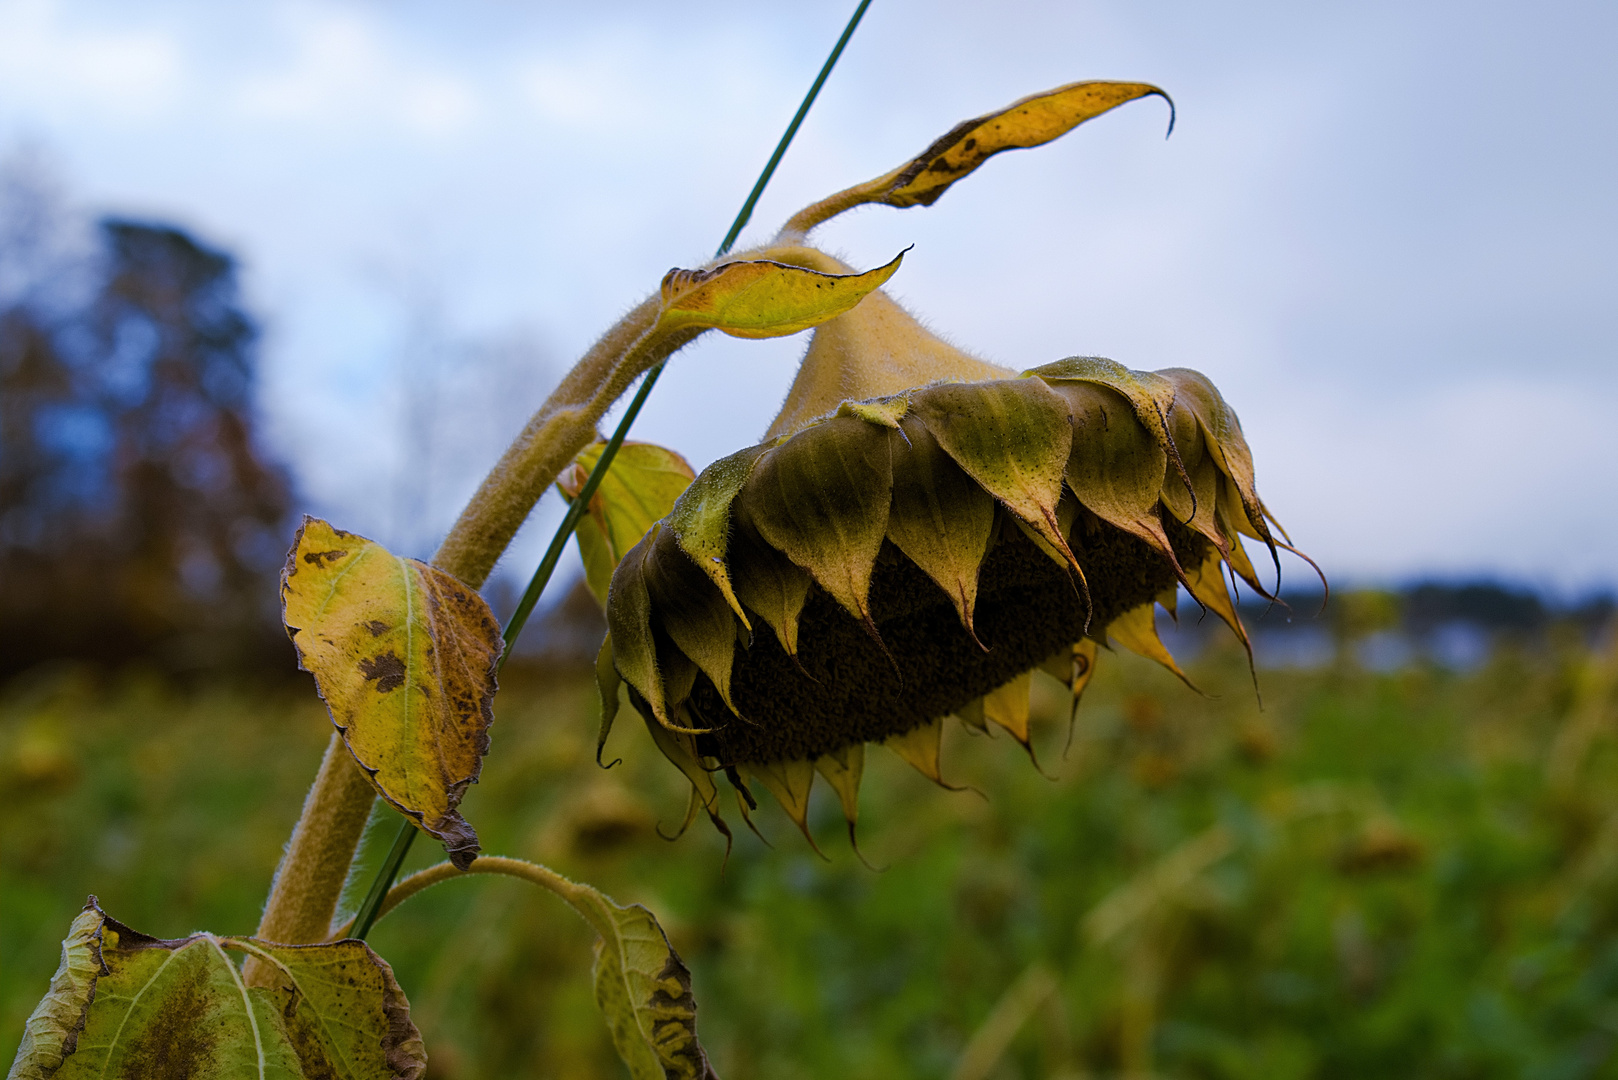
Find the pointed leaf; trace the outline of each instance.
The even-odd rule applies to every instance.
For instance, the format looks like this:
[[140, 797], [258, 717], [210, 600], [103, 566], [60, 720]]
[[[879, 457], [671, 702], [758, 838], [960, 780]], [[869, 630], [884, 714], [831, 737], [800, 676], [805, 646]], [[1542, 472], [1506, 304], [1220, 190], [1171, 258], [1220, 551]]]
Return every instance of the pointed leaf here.
[[[1252, 535], [1270, 545], [1273, 555], [1274, 545], [1266, 523], [1263, 508], [1256, 491], [1251, 453], [1236, 416], [1210, 381], [1198, 371], [1173, 367], [1159, 373], [1175, 385], [1177, 406], [1186, 408], [1196, 417], [1203, 432], [1206, 450], [1220, 470], [1233, 482]], [[1240, 527], [1243, 523], [1239, 518], [1233, 523]]]
[[1154, 601], [1133, 608], [1116, 617], [1106, 628], [1106, 634], [1128, 650], [1153, 661], [1170, 670], [1189, 686], [1196, 689], [1159, 638], [1155, 624], [1156, 605]]
[[908, 444], [895, 448], [893, 467], [893, 494], [887, 529], [888, 539], [949, 595], [966, 629], [976, 638], [973, 622], [979, 570], [988, 549], [994, 525], [994, 499], [958, 467], [919, 420], [907, 417], [901, 425]]
[[835, 275], [768, 260], [730, 262], [707, 270], [670, 270], [661, 285], [663, 305], [657, 325], [658, 332], [680, 329], [716, 328], [729, 335], [746, 338], [779, 337], [812, 328], [852, 308], [896, 273], [904, 256], [902, 252], [886, 265], [862, 274]]
[[1225, 542], [1216, 521], [1221, 473], [1206, 449], [1200, 424], [1188, 406], [1172, 409], [1168, 415], [1173, 441], [1179, 453], [1186, 475], [1184, 479], [1166, 478], [1161, 493], [1163, 503], [1175, 520], [1187, 525], [1223, 549]]
[[852, 418], [834, 417], [804, 430], [760, 458], [736, 502], [763, 540], [804, 569], [856, 619], [869, 623], [867, 599], [872, 571], [886, 531], [891, 489], [891, 432]]
[[1059, 390], [1073, 408], [1072, 449], [1065, 476], [1078, 501], [1104, 521], [1147, 542], [1179, 570], [1157, 509], [1168, 462], [1167, 453], [1140, 423], [1130, 405], [1116, 393], [1098, 386], [1077, 383], [1061, 385]]
[[[587, 586], [604, 606], [612, 573], [625, 553], [646, 534], [652, 523], [665, 517], [696, 474], [680, 454], [651, 443], [626, 441], [622, 444], [591, 499], [586, 516], [580, 520], [575, 536], [585, 565]], [[599, 439], [578, 454], [556, 483], [569, 502], [577, 497], [607, 444]]]
[[1075, 572], [1083, 577], [1055, 518], [1071, 444], [1070, 409], [1067, 402], [1044, 382], [1031, 379], [931, 386], [912, 395], [912, 408], [944, 450], [966, 473], [1063, 555]]
[[[671, 529], [661, 528], [655, 537], [649, 537], [650, 550], [643, 563], [646, 586], [660, 625], [676, 647], [708, 677], [732, 712], [736, 711], [730, 697], [730, 680], [736, 641], [736, 624], [731, 609], [712, 581], [681, 549]], [[669, 696], [670, 705], [680, 700], [678, 696]]]
[[496, 667], [503, 648], [499, 624], [478, 593], [444, 571], [415, 560], [397, 557], [365, 538], [337, 530], [324, 521], [305, 517], [282, 576], [283, 615], [304, 669], [310, 671], [347, 746], [383, 797], [441, 841], [458, 867], [468, 865], [478, 850], [476, 833], [456, 809], [467, 786], [476, 781], [489, 740]]
[[883, 743], [923, 775], [937, 784], [950, 790], [960, 790], [942, 780], [940, 758], [943, 721], [941, 717], [915, 727], [904, 733], [888, 737]]
[[649, 534], [627, 552], [612, 577], [606, 614], [613, 651], [613, 662], [623, 679], [640, 694], [659, 721], [666, 725], [671, 723], [663, 689], [663, 676], [659, 670], [657, 644], [651, 626], [651, 604], [645, 579], [644, 562], [652, 546], [651, 542], [661, 526], [655, 524]]
[[815, 768], [830, 785], [837, 795], [843, 815], [851, 828], [856, 824], [858, 813], [858, 794], [863, 771], [865, 743], [854, 743], [817, 758]]
[[596, 756], [597, 764], [601, 764], [602, 755], [620, 707], [619, 697], [622, 681], [613, 662], [613, 650], [610, 632], [604, 639], [596, 661], [595, 670], [601, 705], [601, 715]]
[[983, 699], [983, 712], [985, 720], [993, 723], [1007, 731], [1026, 748], [1030, 743], [1030, 697], [1032, 686], [1032, 671], [1021, 674], [985, 695]]
[[787, 814], [814, 846], [814, 841], [807, 824], [810, 797], [815, 773], [814, 763], [801, 759], [760, 763], [749, 763], [746, 767], [748, 773], [758, 779], [775, 797]]
[[1105, 387], [1121, 395], [1129, 402], [1141, 424], [1162, 448], [1172, 455], [1174, 448], [1168, 420], [1176, 400], [1175, 384], [1163, 374], [1130, 369], [1108, 358], [1092, 356], [1074, 356], [1023, 373], [1025, 377], [1037, 377], [1049, 383], [1087, 383]]
[[735, 571], [736, 595], [744, 606], [758, 615], [772, 629], [787, 656], [796, 657], [799, 619], [812, 584], [809, 574], [763, 540], [749, 520], [742, 518], [737, 521], [730, 543], [728, 563]]
[[[139, 933], [103, 914], [92, 897], [64, 943], [64, 966], [30, 1023], [10, 1075], [15, 1080], [180, 1076], [225, 1080], [252, 1078], [347, 1080], [417, 1080], [426, 1068], [421, 1041], [390, 968], [363, 943], [351, 940], [322, 945], [286, 946], [201, 933], [167, 942]], [[271, 985], [248, 987], [226, 950], [245, 951], [272, 965]], [[76, 1013], [76, 1026], [64, 1033], [59, 1023]]]
[[888, 174], [834, 196], [799, 213], [786, 225], [788, 230], [803, 232], [847, 209], [871, 202], [900, 207], [933, 204], [951, 184], [975, 170], [988, 158], [1005, 150], [1036, 147], [1059, 137], [1081, 123], [1129, 101], [1153, 94], [1170, 100], [1164, 92], [1147, 84], [1096, 81], [1070, 84], [1022, 99], [999, 111], [957, 125], [911, 161]]
[[722, 459], [705, 469], [676, 500], [669, 514], [669, 523], [682, 549], [714, 582], [734, 612], [750, 630], [751, 626], [733, 589], [727, 564], [731, 526], [731, 505], [752, 471], [754, 463], [769, 447], [754, 446]]
[[718, 814], [718, 791], [710, 771], [704, 768], [696, 750], [694, 736], [671, 730], [653, 718], [642, 717], [655, 743], [666, 758], [684, 773], [693, 786], [693, 792], [710, 814]]
[[1218, 550], [1210, 550], [1202, 562], [1187, 572], [1187, 588], [1195, 599], [1222, 619], [1240, 639], [1251, 660], [1252, 650], [1250, 641], [1229, 594], [1224, 577], [1223, 563]]
[[562, 894], [599, 934], [594, 975], [596, 1000], [608, 1024], [616, 1048], [633, 1080], [718, 1080], [696, 1036], [696, 1004], [692, 994], [690, 974], [654, 916], [640, 904], [622, 906], [589, 885], [570, 882]]

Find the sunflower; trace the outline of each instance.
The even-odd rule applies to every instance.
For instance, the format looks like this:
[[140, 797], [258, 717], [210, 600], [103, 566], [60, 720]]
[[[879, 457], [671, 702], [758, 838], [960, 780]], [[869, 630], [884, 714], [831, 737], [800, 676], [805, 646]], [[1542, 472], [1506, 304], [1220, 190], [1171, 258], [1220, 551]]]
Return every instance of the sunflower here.
[[[706, 468], [615, 568], [608, 598], [609, 641], [601, 660], [605, 738], [617, 708], [619, 680], [660, 748], [693, 784], [690, 819], [702, 808], [722, 830], [717, 776], [728, 778], [744, 816], [756, 806], [749, 779], [769, 789], [806, 835], [810, 791], [818, 774], [833, 787], [853, 835], [865, 743], [881, 742], [940, 784], [940, 737], [948, 715], [980, 729], [994, 723], [1028, 747], [1030, 673], [1042, 668], [1069, 686], [1075, 704], [1108, 640], [1179, 670], [1155, 631], [1155, 605], [1173, 610], [1180, 585], [1248, 642], [1225, 582], [1225, 566], [1268, 596], [1238, 538], [1284, 548], [1254, 487], [1251, 456], [1235, 414], [1205, 376], [1185, 368], [1142, 373], [1101, 357], [1072, 357], [1018, 374], [969, 355], [933, 335], [880, 289], [815, 330], [795, 381], [765, 439]], [[809, 229], [856, 204], [925, 205], [996, 151], [1043, 143], [1122, 101], [1161, 92], [1141, 84], [1085, 83], [1057, 89], [957, 127], [903, 167], [796, 214], [773, 244], [746, 255], [839, 275], [852, 269], [805, 242]]]

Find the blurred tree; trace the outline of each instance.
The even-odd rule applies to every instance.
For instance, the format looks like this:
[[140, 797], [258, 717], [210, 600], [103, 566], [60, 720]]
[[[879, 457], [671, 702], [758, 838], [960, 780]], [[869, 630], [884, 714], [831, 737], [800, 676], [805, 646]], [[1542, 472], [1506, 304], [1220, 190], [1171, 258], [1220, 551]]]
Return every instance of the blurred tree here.
[[254, 445], [252, 404], [255, 325], [241, 307], [234, 259], [169, 226], [114, 219], [100, 221], [91, 252], [53, 261], [46, 253], [68, 245], [47, 243], [53, 217], [42, 195], [11, 184], [0, 207], [0, 240], [8, 246], [0, 263], [0, 476], [0, 676], [57, 657], [110, 663], [146, 658], [172, 670], [285, 662], [289, 651], [276, 619], [276, 574], [284, 548], [290, 489], [286, 473]]

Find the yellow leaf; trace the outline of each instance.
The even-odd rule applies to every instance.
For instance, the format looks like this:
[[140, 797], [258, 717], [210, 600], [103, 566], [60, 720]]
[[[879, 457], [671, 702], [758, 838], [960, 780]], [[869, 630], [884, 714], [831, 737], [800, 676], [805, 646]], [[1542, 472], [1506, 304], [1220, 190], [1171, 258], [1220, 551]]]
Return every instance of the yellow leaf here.
[[306, 516], [281, 579], [284, 619], [304, 669], [310, 671], [348, 748], [382, 796], [442, 842], [458, 867], [468, 865], [479, 850], [475, 831], [456, 810], [466, 787], [476, 781], [489, 740], [496, 666], [503, 647], [499, 624], [478, 593], [446, 572], [416, 560], [398, 557], [371, 541]]
[[[666, 516], [696, 473], [679, 453], [650, 443], [627, 441], [622, 444], [591, 499], [586, 517], [581, 519], [575, 536], [586, 568], [586, 583], [601, 604], [605, 605], [612, 572], [627, 551], [644, 536], [654, 522]], [[599, 439], [578, 454], [556, 483], [569, 502], [577, 497], [607, 444]]]
[[903, 252], [886, 265], [862, 274], [836, 275], [767, 260], [737, 261], [704, 270], [671, 270], [662, 281], [662, 306], [657, 330], [715, 328], [738, 338], [764, 338], [788, 335], [819, 325], [852, 308], [894, 274], [903, 260]]
[[874, 180], [849, 189], [801, 211], [786, 224], [787, 231], [804, 233], [851, 207], [869, 203], [879, 203], [901, 208], [934, 203], [950, 185], [977, 169], [986, 159], [1005, 150], [1035, 147], [1054, 140], [1084, 122], [1132, 100], [1155, 95], [1169, 102], [1171, 110], [1170, 131], [1173, 125], [1172, 101], [1162, 90], [1144, 83], [1090, 81], [1070, 84], [1021, 99], [1002, 110], [959, 124], [906, 164]]

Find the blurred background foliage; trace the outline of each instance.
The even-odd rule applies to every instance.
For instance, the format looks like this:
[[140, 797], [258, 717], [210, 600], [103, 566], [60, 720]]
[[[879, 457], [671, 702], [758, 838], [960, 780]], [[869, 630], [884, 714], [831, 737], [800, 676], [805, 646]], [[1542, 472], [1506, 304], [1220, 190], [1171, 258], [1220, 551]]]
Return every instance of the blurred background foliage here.
[[[1014, 743], [949, 728], [945, 776], [973, 790], [941, 791], [883, 750], [870, 754], [859, 838], [869, 869], [850, 852], [836, 806], [820, 792], [812, 819], [824, 863], [773, 806], [756, 816], [771, 848], [741, 828], [732, 851], [704, 824], [672, 843], [658, 837], [685, 809], [681, 783], [640, 729], [620, 725], [603, 772], [593, 762], [596, 698], [585, 665], [508, 668], [487, 768], [464, 805], [491, 850], [539, 860], [657, 912], [694, 973], [703, 1039], [723, 1076], [970, 1077], [1598, 1077], [1618, 1070], [1618, 658], [1565, 632], [1495, 647], [1487, 661], [1462, 673], [1419, 658], [1390, 671], [1367, 670], [1351, 647], [1322, 666], [1262, 671], [1262, 709], [1237, 646], [1212, 642], [1188, 668], [1204, 697], [1136, 657], [1106, 655], [1069, 736], [1066, 694], [1053, 682], [1038, 683], [1036, 748], [1046, 779]], [[327, 738], [327, 719], [309, 687], [258, 691], [66, 664], [12, 679], [0, 700], [0, 756], [15, 809], [3, 819], [1, 1056], [54, 969], [60, 936], [87, 892], [128, 923], [163, 936], [252, 927], [283, 839]], [[396, 965], [441, 1077], [621, 1075], [589, 993], [590, 932], [558, 902], [519, 883], [483, 878], [451, 883], [420, 896], [378, 925], [371, 942]], [[378, 821], [372, 859], [392, 836], [390, 819]], [[442, 857], [420, 844], [416, 865]]]
[[[771, 847], [740, 828], [733, 851], [703, 824], [672, 844], [659, 836], [685, 809], [681, 779], [626, 720], [607, 749], [624, 763], [604, 772], [592, 761], [598, 708], [589, 670], [603, 628], [592, 600], [577, 586], [552, 606], [503, 680], [490, 759], [464, 806], [491, 850], [539, 860], [656, 911], [694, 972], [702, 1037], [722, 1075], [736, 1077], [1593, 1077], [1618, 1075], [1618, 671], [1610, 598], [1570, 606], [1497, 583], [1424, 583], [1397, 590], [1346, 590], [1317, 618], [1318, 596], [1294, 595], [1292, 610], [1245, 605], [1260, 663], [1261, 705], [1239, 646], [1182, 598], [1183, 625], [1163, 629], [1203, 696], [1135, 657], [1107, 655], [1071, 730], [1062, 689], [1043, 683], [1036, 706], [1038, 770], [1014, 743], [951, 728], [946, 775], [971, 790], [943, 792], [882, 751], [872, 752], [862, 802], [862, 862], [848, 850], [837, 808], [819, 794], [812, 818], [824, 863], [772, 807], [757, 816]], [[0, 204], [0, 334], [0, 777], [13, 809], [0, 822], [0, 1057], [7, 1060], [56, 963], [60, 938], [87, 893], [127, 923], [161, 936], [250, 930], [330, 729], [278, 626], [275, 581], [297, 502], [289, 473], [260, 449], [253, 406], [255, 321], [240, 299], [231, 255], [165, 223], [115, 220], [64, 232], [37, 196]], [[478, 878], [429, 891], [380, 924], [372, 943], [397, 966], [440, 1077], [621, 1076], [589, 991], [590, 932], [557, 902], [517, 883]]]

